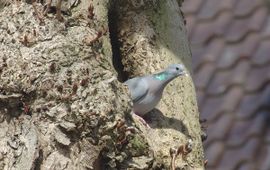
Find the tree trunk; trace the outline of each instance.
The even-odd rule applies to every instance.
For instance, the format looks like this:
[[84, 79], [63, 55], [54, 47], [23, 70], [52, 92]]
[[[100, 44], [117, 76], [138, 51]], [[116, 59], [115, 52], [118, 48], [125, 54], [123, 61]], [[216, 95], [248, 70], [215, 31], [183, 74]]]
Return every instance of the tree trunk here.
[[176, 0], [165, 1], [161, 0], [103, 0], [81, 1], [73, 0], [63, 1], [61, 7], [63, 22], [56, 20], [57, 2], [53, 0], [46, 17], [43, 13], [45, 4], [39, 3], [30, 4], [25, 2], [0, 0], [0, 77], [0, 169], [57, 169], [172, 169], [176, 167], [184, 169], [203, 169], [203, 154], [200, 136], [201, 132], [193, 83], [190, 77], [179, 78], [171, 83], [165, 90], [163, 98], [158, 107], [148, 115], [151, 128], [147, 128], [131, 116], [132, 105], [127, 88], [121, 83], [129, 77], [156, 72], [170, 63], [183, 63], [190, 70], [191, 55], [184, 24], [179, 5]]

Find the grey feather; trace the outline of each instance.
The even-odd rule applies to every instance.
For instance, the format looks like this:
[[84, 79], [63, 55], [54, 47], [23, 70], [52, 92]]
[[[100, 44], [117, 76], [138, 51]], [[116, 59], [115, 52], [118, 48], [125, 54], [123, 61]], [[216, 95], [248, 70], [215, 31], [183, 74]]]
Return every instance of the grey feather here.
[[131, 79], [125, 82], [132, 91], [130, 91], [132, 98], [133, 102], [137, 102], [142, 99], [147, 95], [148, 91], [149, 88], [147, 83], [144, 82], [143, 77], [137, 77], [132, 79]]
[[145, 76], [137, 77], [130, 79], [124, 83], [128, 85], [133, 103], [133, 111], [137, 114], [141, 116], [142, 116], [153, 109], [159, 102], [162, 96], [163, 91], [167, 84], [175, 78], [182, 75], [186, 74], [184, 67], [182, 64], [173, 64], [163, 71], [159, 73]]

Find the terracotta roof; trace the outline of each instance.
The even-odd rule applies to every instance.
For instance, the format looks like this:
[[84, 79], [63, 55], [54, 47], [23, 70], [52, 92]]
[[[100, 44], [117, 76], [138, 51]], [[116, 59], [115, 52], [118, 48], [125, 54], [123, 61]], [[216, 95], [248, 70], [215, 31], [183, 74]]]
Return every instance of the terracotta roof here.
[[201, 118], [207, 118], [207, 129], [208, 139], [204, 142], [205, 156], [208, 161], [207, 170], [270, 170], [270, 128], [269, 124], [270, 120], [270, 14], [266, 0], [185, 0], [183, 4], [183, 8], [187, 22], [187, 27], [193, 55], [192, 61], [193, 73], [193, 78], [196, 86], [197, 96]]

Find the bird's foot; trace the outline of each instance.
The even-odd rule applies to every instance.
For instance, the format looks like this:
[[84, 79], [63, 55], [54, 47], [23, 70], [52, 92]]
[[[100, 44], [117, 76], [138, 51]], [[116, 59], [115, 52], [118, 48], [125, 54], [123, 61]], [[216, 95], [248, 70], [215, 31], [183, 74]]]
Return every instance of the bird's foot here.
[[177, 155], [177, 149], [171, 148], [170, 149], [171, 162], [170, 167], [171, 165], [171, 170], [175, 170], [175, 159]]
[[137, 116], [137, 118], [142, 124], [148, 128], [150, 128], [150, 127], [146, 121], [140, 116], [135, 113], [133, 114], [136, 118]]
[[189, 154], [192, 150], [193, 146], [192, 142], [193, 143], [191, 139], [189, 139], [187, 143], [183, 145], [181, 145], [177, 148], [170, 148], [169, 153], [170, 151], [171, 161], [171, 170], [175, 170], [176, 169], [175, 166], [175, 162], [176, 158], [178, 155], [182, 155], [182, 159], [184, 159], [188, 153]]
[[119, 119], [116, 124], [115, 126], [114, 126], [117, 131], [119, 136], [118, 136], [117, 140], [117, 144], [122, 145], [128, 142], [128, 137], [130, 134], [134, 134], [136, 131], [136, 129], [135, 128], [131, 126], [127, 126], [126, 122], [123, 120]]

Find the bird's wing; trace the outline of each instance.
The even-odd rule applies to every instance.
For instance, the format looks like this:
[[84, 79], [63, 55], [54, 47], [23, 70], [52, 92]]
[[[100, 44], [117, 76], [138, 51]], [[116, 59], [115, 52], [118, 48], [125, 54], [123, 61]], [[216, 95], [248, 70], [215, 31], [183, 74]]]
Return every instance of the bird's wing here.
[[143, 77], [136, 77], [131, 79], [130, 79], [125, 82], [128, 86], [130, 91], [133, 102], [137, 102], [142, 99], [147, 95], [149, 89], [148, 85], [146, 81]]

